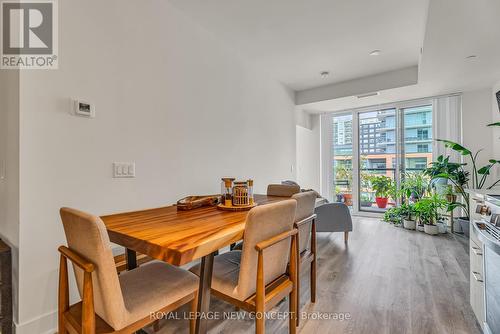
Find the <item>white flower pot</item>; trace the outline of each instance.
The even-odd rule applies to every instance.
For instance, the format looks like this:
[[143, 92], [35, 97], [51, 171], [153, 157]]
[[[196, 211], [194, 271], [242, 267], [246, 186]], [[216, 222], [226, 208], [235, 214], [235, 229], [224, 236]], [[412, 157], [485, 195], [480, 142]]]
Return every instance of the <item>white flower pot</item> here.
[[418, 231], [423, 232], [424, 232], [424, 225], [417, 225], [416, 228]]
[[447, 225], [443, 222], [438, 222], [437, 224], [438, 230], [440, 234], [444, 234], [447, 233]]
[[404, 219], [403, 222], [404, 227], [405, 229], [414, 230], [416, 229], [416, 222], [413, 220], [408, 220]]
[[424, 230], [426, 234], [433, 235], [437, 235], [439, 232], [438, 226], [436, 225], [430, 225], [426, 224], [425, 226], [424, 224]]

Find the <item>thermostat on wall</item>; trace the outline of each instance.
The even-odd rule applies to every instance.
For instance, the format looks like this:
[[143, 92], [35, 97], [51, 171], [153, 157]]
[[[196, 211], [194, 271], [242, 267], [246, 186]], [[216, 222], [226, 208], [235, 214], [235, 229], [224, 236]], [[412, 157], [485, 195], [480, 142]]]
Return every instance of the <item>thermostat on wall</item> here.
[[94, 105], [82, 100], [74, 100], [74, 111], [75, 115], [90, 118], [94, 118], [95, 116], [95, 109]]

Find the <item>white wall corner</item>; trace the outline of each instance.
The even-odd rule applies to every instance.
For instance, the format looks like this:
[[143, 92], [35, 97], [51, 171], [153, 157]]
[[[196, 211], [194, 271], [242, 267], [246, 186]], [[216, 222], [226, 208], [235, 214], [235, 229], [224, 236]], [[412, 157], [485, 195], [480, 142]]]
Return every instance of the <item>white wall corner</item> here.
[[297, 107], [295, 109], [295, 124], [304, 128], [310, 129], [311, 131], [312, 127], [312, 115], [310, 114], [306, 111], [301, 108]]

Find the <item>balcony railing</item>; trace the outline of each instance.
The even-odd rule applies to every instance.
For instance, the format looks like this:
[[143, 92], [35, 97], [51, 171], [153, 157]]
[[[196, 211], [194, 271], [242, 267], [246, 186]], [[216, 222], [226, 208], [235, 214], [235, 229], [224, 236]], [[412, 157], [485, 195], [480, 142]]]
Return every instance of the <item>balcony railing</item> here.
[[359, 211], [383, 212], [389, 208], [395, 206], [396, 199], [389, 197], [385, 206], [382, 199], [378, 204], [375, 196], [376, 192], [373, 188], [370, 179], [375, 176], [385, 175], [391, 179], [392, 184], [396, 184], [395, 183], [396, 168], [372, 168], [366, 167], [368, 168], [361, 168], [360, 171], [359, 204]]

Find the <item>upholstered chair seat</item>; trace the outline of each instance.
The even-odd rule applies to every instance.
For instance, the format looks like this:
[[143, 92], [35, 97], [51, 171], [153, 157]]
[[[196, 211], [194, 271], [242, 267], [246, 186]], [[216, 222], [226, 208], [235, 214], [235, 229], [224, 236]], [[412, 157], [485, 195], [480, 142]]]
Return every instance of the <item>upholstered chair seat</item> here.
[[122, 326], [135, 322], [150, 315], [151, 310], [159, 310], [166, 305], [172, 304], [194, 292], [198, 289], [199, 280], [197, 276], [186, 270], [158, 261], [154, 261], [145, 264], [133, 270], [124, 272], [119, 275], [119, 280], [126, 311], [124, 320]]
[[[237, 292], [238, 282], [240, 271], [241, 257], [242, 251], [233, 251], [225, 253], [219, 255], [214, 258], [214, 263], [212, 277], [212, 283], [211, 285], [212, 289], [219, 291], [238, 300], [244, 300], [247, 296], [243, 296]], [[198, 265], [190, 269], [194, 274], [199, 275], [200, 273], [200, 266]]]

